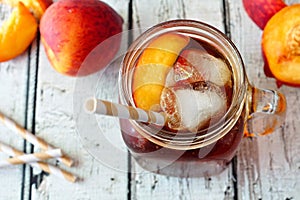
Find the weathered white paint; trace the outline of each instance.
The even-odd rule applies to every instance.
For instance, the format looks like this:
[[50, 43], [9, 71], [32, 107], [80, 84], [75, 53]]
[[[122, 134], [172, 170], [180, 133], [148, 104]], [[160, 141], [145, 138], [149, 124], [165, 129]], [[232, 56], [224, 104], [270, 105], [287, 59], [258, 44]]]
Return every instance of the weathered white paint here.
[[[0, 92], [1, 98], [0, 107], [0, 111], [4, 114], [13, 119], [23, 126], [25, 125], [26, 111], [26, 98], [27, 88], [28, 56], [28, 50], [26, 52], [14, 59], [9, 61], [0, 63]], [[20, 199], [21, 192], [22, 176], [22, 166], [18, 166], [8, 167], [0, 169], [0, 199]], [[16, 148], [23, 151], [23, 140], [22, 138], [5, 127], [0, 122], [0, 141]], [[7, 20], [10, 15], [12, 8], [4, 4], [0, 4], [0, 26], [4, 20]], [[0, 159], [8, 158], [4, 153], [0, 152]]]
[[222, 1], [218, 0], [213, 0], [208, 2], [204, 1], [186, 0], [156, 0], [151, 4], [149, 4], [149, 1], [143, 0], [133, 0], [133, 13], [134, 27], [132, 28], [138, 29], [145, 30], [152, 26], [164, 21], [168, 20], [184, 18], [193, 19], [203, 21], [218, 28], [223, 31], [224, 25], [222, 20], [223, 16], [222, 11]]
[[[77, 132], [73, 107], [74, 87], [76, 79], [64, 76], [53, 70], [46, 56], [42, 45], [39, 46], [37, 81], [36, 73], [37, 45], [35, 40], [30, 51], [30, 63], [28, 63], [28, 52], [8, 62], [0, 63], [0, 92], [1, 96], [0, 111], [6, 114], [25, 126], [25, 117], [27, 117], [27, 126], [31, 131], [35, 98], [35, 90], [37, 91], [35, 125], [36, 134], [53, 145], [61, 148], [70, 156], [76, 160], [77, 164], [70, 169], [58, 163], [59, 166], [79, 176], [81, 181], [74, 184], [61, 180], [51, 175], [42, 177], [42, 182], [37, 189], [29, 184], [29, 171], [26, 167], [26, 179], [24, 199], [29, 199], [29, 188], [32, 187], [32, 199], [42, 200], [47, 199], [53, 200], [68, 199], [127, 199], [127, 174], [107, 167], [98, 161], [85, 150]], [[237, 156], [237, 169], [238, 199], [300, 199], [300, 136], [297, 131], [300, 130], [299, 120], [300, 106], [299, 100], [300, 92], [298, 88], [283, 86], [280, 90], [287, 96], [288, 106], [286, 123], [282, 128], [271, 135], [259, 138], [244, 139]], [[189, 178], [185, 179], [170, 177], [147, 173], [132, 161], [132, 171], [139, 174], [133, 173], [131, 178], [130, 193], [132, 199], [233, 199], [234, 194], [232, 165], [220, 175], [208, 178]], [[140, 28], [144, 30], [153, 25], [166, 20], [180, 18], [186, 18], [200, 20], [224, 30], [223, 7], [223, 0], [200, 1], [194, 0], [154, 0], [150, 2], [145, 0], [133, 0], [133, 28]], [[257, 86], [267, 88], [276, 88], [275, 80], [264, 77], [260, 46], [260, 38], [262, 33], [243, 11], [242, 1], [226, 0], [229, 10], [230, 23], [229, 27], [232, 39], [242, 54], [249, 80]], [[0, 169], [0, 199], [20, 199], [21, 192], [22, 166], [15, 167]], [[117, 145], [126, 156], [116, 164], [120, 167], [127, 167], [127, 159], [126, 150], [120, 139], [116, 120], [112, 119], [108, 120], [100, 117], [97, 120], [108, 141], [112, 143], [118, 141]], [[102, 82], [96, 95], [116, 101], [116, 94], [110, 92], [115, 90], [115, 83], [116, 77], [108, 72], [106, 78], [108, 82]], [[22, 150], [24, 140], [0, 125], [0, 140]], [[128, 25], [128, 9], [129, 1], [106, 0], [124, 19], [124, 30]], [[85, 141], [90, 142], [90, 152], [108, 151], [100, 145], [97, 137]], [[6, 8], [0, 15], [2, 21], [9, 12]], [[26, 96], [28, 92], [28, 111], [26, 114]], [[34, 169], [34, 175], [39, 175], [40, 171]], [[0, 153], [0, 158], [7, 157]], [[295, 0], [289, 2], [300, 2]], [[28, 145], [26, 151], [30, 150]]]
[[[23, 60], [27, 60], [25, 55], [16, 59], [16, 60], [3, 63], [0, 64], [0, 78], [1, 82], [0, 87], [1, 99], [0, 108], [1, 112], [12, 118], [13, 118], [21, 124], [24, 125], [25, 115], [25, 99], [23, 98], [26, 93], [26, 84], [27, 70], [26, 61], [24, 62]], [[8, 199], [12, 199], [20, 196], [21, 191], [22, 175], [22, 166], [15, 166], [11, 167], [0, 169], [0, 197], [2, 196]], [[23, 139], [5, 127], [0, 123], [0, 140], [4, 143], [8, 144], [23, 151]], [[0, 159], [8, 158], [4, 153], [0, 152]]]

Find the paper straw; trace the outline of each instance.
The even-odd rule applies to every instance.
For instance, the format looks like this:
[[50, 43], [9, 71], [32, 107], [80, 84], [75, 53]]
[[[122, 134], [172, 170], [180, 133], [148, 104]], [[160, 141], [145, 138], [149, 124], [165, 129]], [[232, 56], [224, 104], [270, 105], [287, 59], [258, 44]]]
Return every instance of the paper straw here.
[[[44, 150], [50, 150], [57, 149], [52, 146], [48, 144], [43, 140], [25, 129], [12, 120], [1, 113], [0, 114], [0, 121], [2, 121], [4, 125], [13, 131], [19, 134], [20, 135], [29, 142], [35, 146], [39, 147]], [[69, 167], [73, 165], [73, 160], [65, 155], [57, 159]]]
[[137, 121], [146, 122], [155, 124], [160, 125], [164, 125], [165, 123], [165, 118], [163, 114], [156, 112], [143, 110], [143, 109], [131, 107], [132, 106], [127, 106], [107, 101], [94, 98], [93, 98], [86, 100], [85, 106], [85, 110], [89, 113], [93, 113], [105, 115], [114, 116], [120, 118], [131, 119]]
[[[33, 167], [41, 169], [46, 172], [50, 174], [52, 174], [58, 177], [66, 180], [71, 182], [75, 182], [77, 179], [77, 177], [70, 173], [64, 170], [49, 164], [44, 162], [35, 162], [31, 163], [27, 163]], [[1, 151], [9, 155], [10, 156], [20, 156], [24, 155], [24, 153], [9, 146], [2, 143], [0, 143], [0, 151]]]
[[[62, 156], [62, 151], [59, 149], [53, 149], [55, 150], [50, 150], [43, 152], [36, 153], [30, 154], [26, 154], [9, 158], [5, 160], [0, 161], [0, 167], [4, 167], [14, 165], [30, 163], [48, 159], [55, 158]], [[0, 144], [0, 149], [1, 147], [1, 142]]]

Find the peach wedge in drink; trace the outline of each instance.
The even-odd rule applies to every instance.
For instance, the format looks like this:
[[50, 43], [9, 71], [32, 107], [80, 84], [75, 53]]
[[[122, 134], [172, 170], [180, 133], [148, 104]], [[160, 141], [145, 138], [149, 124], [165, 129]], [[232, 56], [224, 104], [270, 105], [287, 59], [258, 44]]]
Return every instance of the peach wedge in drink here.
[[155, 108], [158, 108], [160, 103], [160, 98], [163, 88], [164, 90], [165, 81], [167, 74], [172, 67], [181, 51], [189, 42], [189, 37], [184, 36], [176, 33], [168, 33], [158, 37], [151, 41], [138, 60], [134, 73], [133, 78], [133, 96], [136, 106], [143, 109], [148, 110], [158, 110]]

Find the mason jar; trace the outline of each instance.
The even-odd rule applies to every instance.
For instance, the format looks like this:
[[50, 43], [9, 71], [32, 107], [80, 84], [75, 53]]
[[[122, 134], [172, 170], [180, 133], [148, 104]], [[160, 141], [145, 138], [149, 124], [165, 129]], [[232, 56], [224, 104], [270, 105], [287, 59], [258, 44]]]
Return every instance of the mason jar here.
[[194, 132], [182, 132], [171, 131], [163, 127], [152, 124], [140, 122], [124, 119], [120, 119], [120, 125], [123, 139], [136, 162], [144, 169], [151, 172], [170, 176], [187, 177], [199, 177], [216, 175], [223, 171], [228, 165], [235, 155], [244, 136], [262, 135], [270, 133], [280, 126], [284, 122], [286, 106], [284, 95], [274, 90], [256, 88], [249, 82], [245, 72], [243, 60], [238, 50], [231, 40], [225, 34], [213, 27], [200, 21], [188, 20], [172, 20], [155, 25], [140, 35], [132, 44], [128, 50], [123, 60], [119, 75], [119, 95], [120, 103], [131, 106], [136, 107], [133, 97], [133, 73], [137, 62], [143, 51], [149, 44], [154, 39], [164, 34], [171, 32], [188, 36], [199, 43], [204, 43], [209, 46], [212, 50], [218, 52], [228, 65], [232, 75], [232, 91], [228, 108], [218, 122], [213, 125]]

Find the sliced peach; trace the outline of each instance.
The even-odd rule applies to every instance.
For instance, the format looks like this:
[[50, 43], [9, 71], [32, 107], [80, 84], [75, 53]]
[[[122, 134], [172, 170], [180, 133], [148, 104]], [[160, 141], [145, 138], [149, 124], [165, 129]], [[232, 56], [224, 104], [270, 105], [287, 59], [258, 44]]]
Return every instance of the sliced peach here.
[[11, 15], [8, 20], [4, 22], [0, 28], [0, 62], [9, 60], [23, 53], [28, 47], [31, 43], [35, 37], [37, 30], [37, 23], [35, 18], [25, 6], [22, 2], [19, 2], [16, 8], [12, 11]]
[[273, 16], [267, 24], [264, 30], [262, 40], [262, 47], [263, 53], [267, 63], [268, 68], [274, 77], [281, 82], [291, 85], [296, 86], [300, 86], [300, 14], [300, 4], [296, 4], [291, 6], [286, 7]]
[[174, 64], [177, 58], [180, 51], [188, 44], [189, 40], [189, 38], [185, 36], [174, 33], [168, 33], [163, 35], [162, 35], [154, 40], [149, 45], [144, 51], [142, 55], [139, 59], [137, 66], [154, 63], [155, 64], [160, 64], [168, 66], [170, 66]]
[[144, 64], [146, 65], [139, 66], [136, 69], [133, 76], [133, 86], [134, 96], [135, 102], [137, 107], [142, 108], [148, 110], [157, 110], [155, 109], [159, 107], [154, 107], [152, 106], [159, 105], [161, 93], [164, 87], [165, 77], [166, 79], [167, 74], [171, 68], [171, 67], [165, 65], [157, 64]]
[[[21, 2], [34, 14], [34, 16], [38, 19], [40, 19], [42, 15], [43, 15], [47, 8], [52, 2], [51, 0], [2, 0], [4, 2], [9, 4], [14, 7], [16, 7], [20, 1]], [[0, 2], [2, 1], [0, 0]]]
[[152, 84], [148, 84], [141, 87], [137, 90], [134, 93], [134, 97], [135, 103], [138, 108], [141, 108], [147, 110], [159, 111], [160, 109], [160, 105], [159, 107], [160, 101], [160, 97], [164, 87], [163, 85]]
[[164, 87], [166, 77], [168, 72], [171, 68], [175, 62], [180, 52], [189, 42], [189, 37], [184, 36], [176, 33], [168, 33], [158, 37], [151, 42], [143, 52], [139, 59], [133, 75], [133, 96], [136, 106], [143, 109], [148, 110], [155, 110], [159, 107], [161, 93]]
[[168, 73], [171, 68], [170, 66], [159, 64], [144, 64], [146, 65], [139, 66], [136, 68], [133, 79], [133, 91], [134, 91], [145, 85], [150, 85], [148, 84], [155, 85], [164, 85], [165, 79]]

